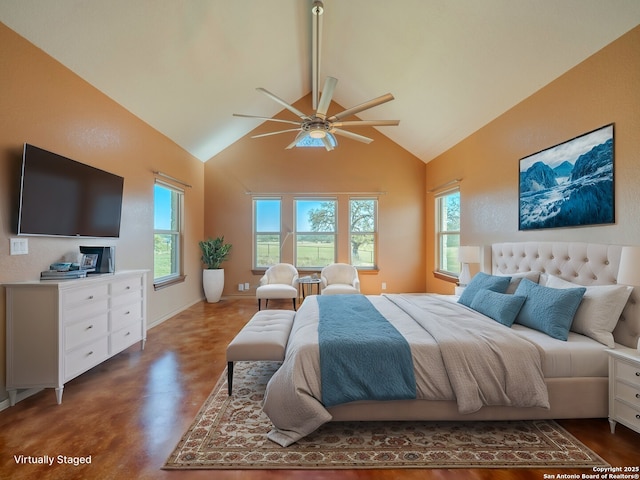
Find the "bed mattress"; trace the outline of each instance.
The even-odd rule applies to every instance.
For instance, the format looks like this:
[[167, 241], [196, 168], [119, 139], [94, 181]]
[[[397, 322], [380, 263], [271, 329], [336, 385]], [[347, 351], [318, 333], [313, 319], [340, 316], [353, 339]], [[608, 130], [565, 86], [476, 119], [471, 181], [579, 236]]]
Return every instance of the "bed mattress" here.
[[[555, 339], [542, 332], [515, 323], [511, 328], [512, 331], [538, 345], [544, 352], [542, 359], [542, 370], [545, 378], [584, 377], [608, 377], [608, 356], [606, 351], [608, 347], [586, 336], [571, 332], [567, 341]], [[440, 297], [449, 301], [456, 302], [458, 297], [452, 296], [440, 295]]]

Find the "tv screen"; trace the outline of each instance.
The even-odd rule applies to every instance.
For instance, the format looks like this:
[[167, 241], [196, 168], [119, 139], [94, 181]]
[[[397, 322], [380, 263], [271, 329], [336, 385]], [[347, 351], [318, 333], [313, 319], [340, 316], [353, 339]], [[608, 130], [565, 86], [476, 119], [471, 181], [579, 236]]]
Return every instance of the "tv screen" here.
[[124, 178], [28, 144], [24, 144], [18, 223], [18, 235], [34, 235], [80, 237], [119, 237], [122, 200]]

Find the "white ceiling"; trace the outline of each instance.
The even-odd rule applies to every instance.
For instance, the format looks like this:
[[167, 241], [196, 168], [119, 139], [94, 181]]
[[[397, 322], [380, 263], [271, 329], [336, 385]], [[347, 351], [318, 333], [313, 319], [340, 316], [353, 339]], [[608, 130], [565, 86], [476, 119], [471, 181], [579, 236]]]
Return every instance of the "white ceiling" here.
[[[321, 79], [329, 75], [339, 79], [333, 99], [346, 109], [390, 91], [396, 100], [361, 113], [362, 119], [401, 119], [399, 127], [380, 127], [380, 131], [426, 163], [640, 23], [640, 0], [324, 0]], [[262, 86], [291, 104], [311, 92], [311, 0], [0, 0], [1, 21], [204, 162], [255, 128], [260, 121], [233, 117], [232, 112], [272, 117], [283, 108], [254, 89]], [[283, 134], [283, 149], [294, 137]]]

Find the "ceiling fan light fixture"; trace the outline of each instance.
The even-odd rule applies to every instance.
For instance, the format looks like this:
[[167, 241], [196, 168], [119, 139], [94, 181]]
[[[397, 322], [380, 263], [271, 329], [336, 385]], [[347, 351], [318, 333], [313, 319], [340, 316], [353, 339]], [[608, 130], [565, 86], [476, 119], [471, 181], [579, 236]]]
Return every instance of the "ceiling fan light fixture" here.
[[340, 127], [369, 127], [398, 125], [399, 120], [351, 120], [343, 121], [343, 119], [359, 113], [394, 99], [390, 93], [368, 101], [328, 117], [328, 112], [337, 82], [336, 78], [327, 76], [320, 95], [318, 87], [318, 79], [321, 37], [320, 33], [321, 19], [324, 9], [322, 1], [314, 0], [312, 4], [312, 13], [315, 17], [313, 22], [312, 69], [312, 105], [315, 112], [309, 115], [299, 110], [289, 103], [261, 87], [257, 89], [292, 113], [300, 119], [296, 121], [241, 114], [234, 114], [235, 116], [259, 119], [297, 125], [297, 128], [276, 131], [252, 136], [254, 138], [270, 136], [294, 131], [298, 132], [295, 139], [284, 149], [290, 149], [298, 146], [305, 147], [323, 147], [328, 151], [333, 150], [337, 145], [335, 134], [367, 144], [374, 140]]
[[319, 139], [324, 138], [326, 135], [326, 131], [324, 130], [316, 129], [309, 131], [309, 135], [310, 137]]

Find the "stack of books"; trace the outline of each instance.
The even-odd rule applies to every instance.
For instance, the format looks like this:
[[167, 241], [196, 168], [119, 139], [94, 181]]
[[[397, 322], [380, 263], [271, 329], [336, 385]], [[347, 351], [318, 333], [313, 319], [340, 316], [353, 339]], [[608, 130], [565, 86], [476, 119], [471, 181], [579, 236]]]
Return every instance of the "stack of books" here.
[[71, 270], [63, 271], [51, 270], [41, 271], [41, 280], [55, 280], [68, 279], [83, 278], [87, 276], [87, 270]]

